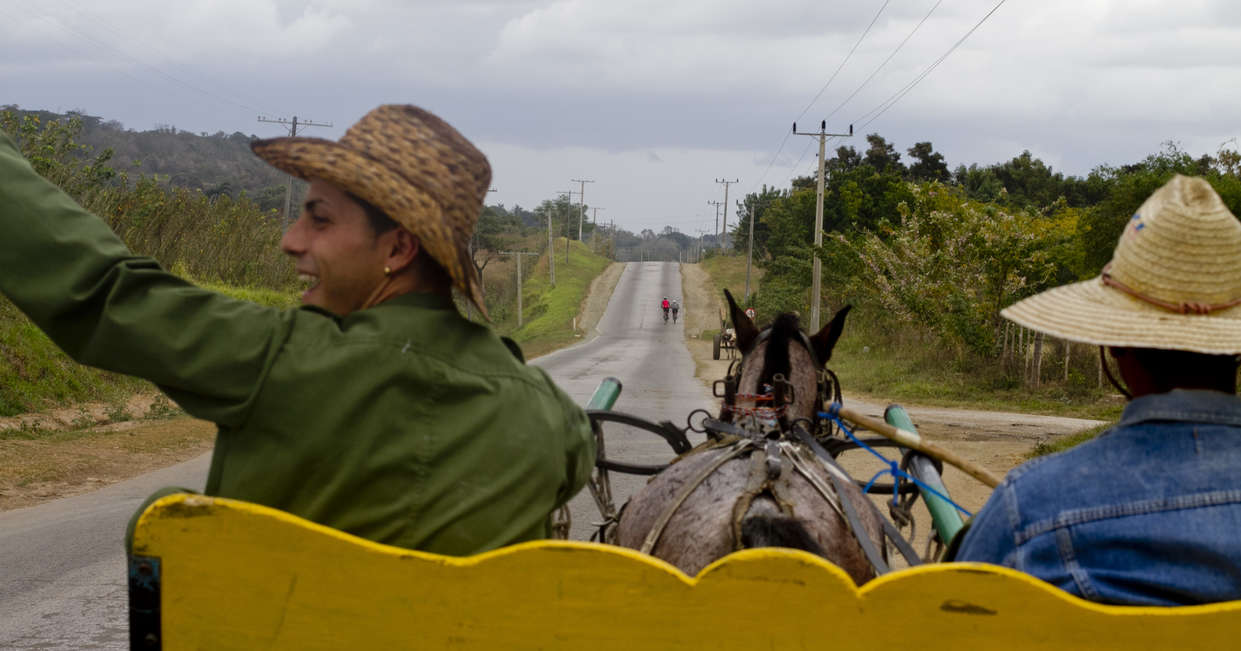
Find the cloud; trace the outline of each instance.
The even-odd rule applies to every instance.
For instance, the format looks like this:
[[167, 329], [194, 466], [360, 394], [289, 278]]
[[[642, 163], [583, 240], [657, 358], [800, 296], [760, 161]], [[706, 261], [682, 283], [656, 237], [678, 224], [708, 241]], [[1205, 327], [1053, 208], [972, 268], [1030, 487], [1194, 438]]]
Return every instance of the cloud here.
[[[529, 182], [522, 205], [563, 185], [540, 174], [577, 178], [597, 167], [628, 190], [606, 198], [610, 217], [634, 212], [647, 192], [670, 204], [680, 195], [694, 213], [714, 194], [713, 175], [740, 176], [778, 185], [813, 168], [812, 140], [787, 136], [793, 119], [815, 125], [845, 101], [915, 27], [936, 0], [889, 2], [857, 50], [816, 102], [810, 103], [852, 49], [882, 2], [647, 0], [189, 0], [174, 6], [152, 0], [11, 0], [0, 5], [0, 102], [50, 109], [82, 108], [141, 130], [165, 122], [192, 131], [273, 133], [254, 121], [258, 112], [334, 122], [309, 134], [333, 138], [379, 102], [411, 102], [439, 113], [469, 137], [501, 152], [510, 188]], [[1241, 99], [1232, 82], [1241, 76], [1241, 3], [1218, 0], [1055, 0], [1005, 4], [933, 72], [875, 121], [862, 126], [993, 7], [996, 0], [945, 1], [892, 60], [828, 121], [833, 131], [856, 124], [855, 147], [866, 133], [880, 132], [901, 150], [928, 139], [954, 164], [1008, 160], [1026, 148], [1062, 170], [1081, 174], [1101, 163], [1123, 164], [1153, 153], [1164, 139], [1181, 140], [1192, 154], [1214, 152], [1219, 142], [1237, 136]]]

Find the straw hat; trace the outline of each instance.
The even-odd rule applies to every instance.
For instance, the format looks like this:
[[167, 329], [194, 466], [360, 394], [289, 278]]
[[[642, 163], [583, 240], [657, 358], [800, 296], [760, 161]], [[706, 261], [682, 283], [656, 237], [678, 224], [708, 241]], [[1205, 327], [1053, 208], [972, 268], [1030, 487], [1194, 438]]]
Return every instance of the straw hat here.
[[455, 287], [467, 296], [485, 316], [486, 311], [476, 271], [467, 249], [490, 184], [491, 172], [487, 158], [456, 130], [435, 115], [412, 105], [383, 105], [371, 111], [349, 129], [339, 142], [316, 138], [288, 137], [252, 141], [252, 151], [270, 164], [301, 179], [320, 178], [371, 203], [420, 239], [424, 248], [449, 274]]
[[1068, 340], [1106, 346], [1179, 350], [1210, 354], [1241, 354], [1241, 225], [1206, 180], [1178, 175], [1150, 196], [1126, 225], [1110, 262], [1098, 278], [1049, 290], [1023, 300], [1002, 311], [1001, 315], [1023, 326]]

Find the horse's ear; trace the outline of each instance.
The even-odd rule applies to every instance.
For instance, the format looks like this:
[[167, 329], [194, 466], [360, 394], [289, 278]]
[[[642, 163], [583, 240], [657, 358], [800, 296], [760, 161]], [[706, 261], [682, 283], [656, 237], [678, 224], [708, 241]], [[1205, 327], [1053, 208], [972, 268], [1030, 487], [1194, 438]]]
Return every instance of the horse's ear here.
[[738, 349], [744, 353], [749, 351], [757, 338], [758, 331], [752, 320], [736, 303], [730, 292], [725, 288], [724, 293], [729, 305], [731, 319], [734, 325]]
[[821, 330], [810, 338], [813, 345], [815, 354], [819, 361], [824, 365], [830, 360], [832, 352], [843, 331], [844, 323], [846, 317], [852, 306], [847, 304], [835, 314], [830, 322], [824, 326]]

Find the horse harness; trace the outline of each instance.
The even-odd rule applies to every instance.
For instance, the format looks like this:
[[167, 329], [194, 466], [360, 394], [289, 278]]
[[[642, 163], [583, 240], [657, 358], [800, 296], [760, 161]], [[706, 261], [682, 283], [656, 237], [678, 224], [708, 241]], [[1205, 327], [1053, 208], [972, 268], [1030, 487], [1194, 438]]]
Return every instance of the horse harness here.
[[[781, 374], [775, 375], [768, 391], [759, 395], [737, 394], [744, 359], [731, 363], [726, 378], [715, 383], [713, 393], [725, 400], [720, 419], [704, 418], [701, 428], [713, 439], [706, 449], [724, 449], [725, 453], [697, 473], [681, 487], [645, 537], [641, 552], [651, 553], [668, 523], [684, 501], [712, 474], [729, 461], [748, 454], [751, 461], [746, 485], [733, 507], [732, 522], [734, 549], [742, 549], [742, 523], [754, 499], [766, 495], [775, 502], [783, 515], [792, 517], [794, 508], [786, 496], [790, 490], [789, 482], [793, 473], [800, 474], [843, 520], [877, 574], [888, 573], [890, 568], [881, 552], [867, 534], [855, 505], [844, 497], [844, 486], [854, 482], [808, 429], [806, 420], [789, 421], [783, 410], [795, 397], [793, 388]], [[799, 340], [811, 357], [817, 374], [816, 404], [822, 404], [831, 397], [840, 400], [840, 386], [835, 374], [821, 365], [807, 336], [797, 329]], [[866, 499], [865, 503], [878, 517], [884, 538], [890, 540], [910, 565], [918, 565], [922, 561], [896, 528]], [[735, 401], [739, 397], [773, 403], [772, 407], [738, 408]], [[831, 421], [818, 420], [810, 426], [815, 432], [831, 436]], [[820, 475], [812, 471], [817, 456], [831, 483], [825, 483]], [[759, 334], [755, 346], [771, 336], [770, 327]], [[737, 415], [742, 415], [744, 427], [732, 422]], [[720, 384], [724, 391], [719, 395]]]

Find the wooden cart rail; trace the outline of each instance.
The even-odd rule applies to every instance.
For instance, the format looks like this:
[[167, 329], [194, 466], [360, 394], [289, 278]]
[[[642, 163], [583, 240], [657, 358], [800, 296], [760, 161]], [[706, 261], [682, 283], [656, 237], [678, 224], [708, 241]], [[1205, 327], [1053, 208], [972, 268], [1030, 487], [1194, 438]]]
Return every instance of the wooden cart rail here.
[[191, 495], [173, 495], [153, 503], [138, 523], [131, 562], [131, 625], [135, 648], [192, 649], [342, 649], [346, 648], [493, 649], [874, 649], [915, 648], [924, 651], [972, 648], [1023, 649], [1231, 649], [1241, 628], [1241, 602], [1169, 609], [1101, 606], [1082, 601], [1020, 573], [978, 564], [924, 566], [887, 575], [857, 589], [841, 570], [805, 552], [753, 549], [730, 555], [691, 579], [661, 561], [622, 548], [574, 542], [531, 542], [468, 558], [443, 557], [371, 543], [256, 504]]

